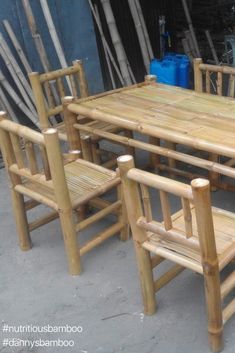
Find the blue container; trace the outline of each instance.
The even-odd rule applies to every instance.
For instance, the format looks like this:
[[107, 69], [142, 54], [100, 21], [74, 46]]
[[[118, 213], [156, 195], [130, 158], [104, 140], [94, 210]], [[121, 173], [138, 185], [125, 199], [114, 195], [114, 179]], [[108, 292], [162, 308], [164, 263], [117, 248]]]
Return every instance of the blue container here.
[[164, 83], [170, 85], [177, 85], [178, 80], [177, 77], [177, 65], [175, 61], [166, 60], [166, 61], [155, 59], [153, 59], [150, 64], [150, 74], [152, 75], [156, 75], [157, 77], [157, 81], [160, 83]]
[[[178, 54], [171, 52], [165, 54], [163, 60], [159, 60], [155, 59], [150, 63], [150, 73], [158, 76], [158, 82], [173, 85], [179, 86], [185, 88], [189, 88], [189, 83], [190, 63], [188, 57], [185, 55]], [[176, 78], [174, 72], [176, 68]]]

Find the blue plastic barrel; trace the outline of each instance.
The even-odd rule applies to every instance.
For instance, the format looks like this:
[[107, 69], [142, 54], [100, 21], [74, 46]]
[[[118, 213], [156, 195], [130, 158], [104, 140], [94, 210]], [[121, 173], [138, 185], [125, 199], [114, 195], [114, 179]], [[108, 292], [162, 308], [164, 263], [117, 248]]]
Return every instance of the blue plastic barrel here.
[[159, 60], [155, 59], [150, 63], [150, 73], [158, 76], [158, 82], [173, 85], [179, 86], [185, 88], [189, 88], [189, 83], [190, 63], [188, 57], [185, 55], [178, 54], [173, 52], [165, 53], [163, 60]]
[[164, 83], [170, 85], [177, 85], [177, 66], [176, 62], [172, 61], [166, 61], [155, 59], [153, 59], [150, 64], [150, 74], [152, 75], [156, 75], [157, 77], [157, 81], [160, 83]]

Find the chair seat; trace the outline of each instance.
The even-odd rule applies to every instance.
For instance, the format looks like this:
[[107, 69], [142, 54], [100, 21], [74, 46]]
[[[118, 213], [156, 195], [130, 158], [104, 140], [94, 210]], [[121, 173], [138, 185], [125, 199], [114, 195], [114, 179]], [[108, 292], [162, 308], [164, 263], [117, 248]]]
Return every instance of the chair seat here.
[[[90, 122], [85, 124], [85, 125], [90, 126], [95, 129], [99, 129], [105, 131], [105, 132], [116, 133], [123, 131], [123, 129], [112, 124], [100, 121], [92, 121]], [[67, 141], [67, 137], [65, 124], [63, 123], [59, 123], [61, 124], [56, 125], [56, 127], [58, 131], [60, 139]], [[90, 135], [86, 132], [85, 131], [81, 131], [81, 138], [84, 138]], [[101, 139], [99, 138], [101, 137], [97, 137], [97, 140]]]
[[[201, 263], [201, 259], [200, 252], [185, 245], [177, 244], [170, 241], [166, 240], [154, 233], [148, 232], [148, 240], [143, 243], [143, 247], [159, 255], [169, 259], [169, 260], [173, 258], [175, 262], [181, 265], [195, 270], [200, 273], [203, 273], [203, 269]], [[216, 246], [219, 262], [220, 271], [235, 257], [235, 217], [233, 213], [219, 209], [219, 208], [212, 207]], [[185, 232], [185, 228], [183, 209], [172, 215], [172, 221], [173, 231], [178, 231]], [[192, 224], [194, 232], [192, 239], [198, 239], [195, 211], [194, 207], [191, 208], [192, 220]]]
[[[104, 168], [100, 166], [95, 166], [92, 163], [79, 159], [75, 161], [65, 165], [65, 174], [71, 201], [73, 208], [75, 208], [84, 203], [97, 196], [98, 196], [121, 182], [120, 181], [115, 172]], [[25, 181], [24, 186], [31, 190], [40, 194], [48, 198], [53, 201], [56, 201], [54, 193], [51, 188], [44, 185], [29, 181]]]

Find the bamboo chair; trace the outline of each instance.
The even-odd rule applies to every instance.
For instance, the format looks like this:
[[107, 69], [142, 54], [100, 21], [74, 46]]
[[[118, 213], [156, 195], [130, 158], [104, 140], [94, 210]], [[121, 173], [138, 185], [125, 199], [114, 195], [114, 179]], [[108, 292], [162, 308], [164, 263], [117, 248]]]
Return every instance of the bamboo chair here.
[[[132, 232], [136, 252], [143, 298], [145, 313], [150, 315], [154, 313], [156, 309], [155, 293], [186, 268], [203, 275], [204, 279], [208, 318], [208, 328], [211, 351], [218, 352], [222, 347], [222, 337], [223, 325], [235, 314], [235, 297], [222, 311], [222, 302], [235, 287], [235, 270], [221, 283], [220, 278], [220, 272], [230, 263], [235, 256], [235, 214], [224, 210], [211, 207], [210, 194], [210, 182], [205, 179], [194, 179], [190, 186], [177, 181], [135, 169], [132, 156], [123, 156], [118, 158], [118, 164], [123, 185], [128, 217]], [[160, 196], [160, 203], [163, 221], [159, 222], [153, 219], [153, 215], [149, 188], [158, 189]], [[176, 264], [158, 279], [154, 282], [152, 270], [166, 258]], [[171, 215], [169, 193], [177, 196], [181, 201], [182, 209]]]
[[[201, 58], [195, 58], [194, 61], [194, 83], [195, 91], [200, 93], [203, 92], [216, 94], [220, 96], [227, 96], [231, 98], [235, 98], [235, 69], [234, 67], [215, 65], [204, 64]], [[219, 174], [211, 172], [210, 175], [210, 179], [218, 183], [219, 181]], [[218, 162], [220, 157], [216, 154], [210, 154], [209, 158], [211, 161]], [[226, 162], [225, 165], [231, 166], [235, 165], [235, 159], [233, 158]], [[212, 82], [211, 75], [213, 74], [217, 76], [215, 82]], [[228, 85], [227, 91], [224, 83], [228, 82], [227, 87]]]
[[[96, 165], [78, 158], [78, 151], [72, 151], [64, 156], [61, 154], [58, 133], [55, 128], [47, 128], [40, 133], [6, 119], [6, 114], [0, 111], [0, 141], [6, 167], [10, 178], [12, 199], [21, 250], [29, 250], [31, 246], [30, 232], [45, 224], [57, 218], [60, 219], [68, 261], [69, 271], [73, 276], [81, 273], [81, 264], [80, 257], [113, 235], [120, 233], [120, 238], [125, 241], [128, 237], [128, 226], [126, 222], [119, 175], [115, 172]], [[77, 240], [76, 233], [109, 215], [110, 214], [116, 215], [117, 221], [80, 247]], [[53, 210], [44, 216], [29, 223], [27, 219], [26, 211], [42, 204], [47, 206]], [[89, 203], [99, 211], [77, 223], [74, 218], [76, 210]], [[117, 201], [112, 203], [100, 197], [111, 189], [117, 189]], [[25, 150], [21, 149], [21, 142], [24, 142]], [[65, 156], [67, 161], [62, 161]], [[30, 199], [25, 202], [25, 197]]]
[[[41, 130], [52, 126], [58, 129], [59, 138], [64, 141], [68, 140], [67, 133], [63, 118], [63, 110], [62, 101], [65, 96], [71, 96], [71, 93], [75, 99], [88, 97], [89, 93], [82, 60], [77, 60], [73, 62], [73, 66], [63, 69], [57, 70], [47, 73], [40, 74], [37, 72], [30, 73], [29, 76], [35, 100]], [[111, 155], [112, 160], [107, 163], [108, 167], [116, 164], [116, 156], [110, 151], [102, 150], [99, 145], [100, 137], [81, 132], [81, 144], [80, 148], [83, 154], [83, 158], [93, 162], [97, 164], [101, 164], [101, 154]], [[99, 128], [105, 131], [119, 133], [123, 131], [126, 136], [130, 136], [131, 132], [124, 130], [109, 123], [97, 122], [93, 123], [94, 127]], [[90, 120], [80, 117], [80, 123], [85, 124], [90, 123]]]

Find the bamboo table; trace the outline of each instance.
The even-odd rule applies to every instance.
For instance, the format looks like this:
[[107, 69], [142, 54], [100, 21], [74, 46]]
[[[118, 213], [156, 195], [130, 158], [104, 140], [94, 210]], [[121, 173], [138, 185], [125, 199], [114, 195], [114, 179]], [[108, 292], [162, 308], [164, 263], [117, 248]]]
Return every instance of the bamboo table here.
[[[65, 103], [66, 122], [69, 132], [70, 149], [78, 148], [74, 129], [78, 129], [140, 149], [151, 152], [152, 158], [158, 168], [191, 177], [195, 176], [177, 168], [174, 161], [179, 161], [208, 170], [212, 183], [223, 188], [228, 188], [228, 183], [218, 182], [217, 173], [235, 178], [235, 169], [231, 167], [235, 162], [235, 99], [213, 95], [156, 83], [147, 76], [148, 80], [144, 83], [108, 92], [87, 98]], [[101, 129], [93, 129], [92, 124], [84, 126], [76, 122], [77, 114], [106, 123], [111, 123], [120, 127], [145, 134], [150, 137], [148, 143], [114, 134], [108, 133]], [[194, 149], [209, 152], [209, 160], [201, 157], [175, 150], [176, 144], [192, 147]], [[164, 156], [168, 158], [168, 166], [161, 164], [159, 156]], [[229, 160], [225, 163], [220, 163], [218, 156], [225, 156]], [[159, 145], [160, 139], [168, 142], [165, 147]]]

